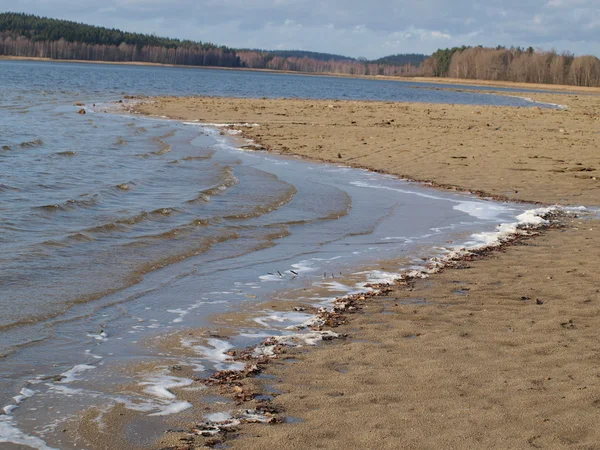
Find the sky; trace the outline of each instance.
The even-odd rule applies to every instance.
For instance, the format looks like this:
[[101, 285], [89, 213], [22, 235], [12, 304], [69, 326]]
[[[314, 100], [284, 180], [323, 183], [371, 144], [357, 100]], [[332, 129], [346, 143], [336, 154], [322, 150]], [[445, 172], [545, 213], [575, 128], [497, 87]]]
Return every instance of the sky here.
[[462, 45], [507, 46], [522, 46], [600, 56], [600, 0], [367, 0], [0, 0], [0, 11], [25, 12], [29, 13], [162, 36], [216, 43], [236, 48], [283, 49], [311, 50], [372, 59], [395, 53], [433, 53], [436, 49]]

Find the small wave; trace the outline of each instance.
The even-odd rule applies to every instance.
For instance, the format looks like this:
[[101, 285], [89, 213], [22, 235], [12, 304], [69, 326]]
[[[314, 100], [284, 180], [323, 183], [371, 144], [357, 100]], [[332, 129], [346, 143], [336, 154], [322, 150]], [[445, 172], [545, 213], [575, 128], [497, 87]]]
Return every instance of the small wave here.
[[291, 201], [297, 193], [297, 188], [291, 184], [285, 183], [287, 188], [277, 197], [272, 199], [269, 203], [255, 206], [246, 211], [240, 212], [222, 217], [227, 220], [237, 220], [248, 219], [258, 217], [276, 210], [282, 206], [283, 206]]
[[126, 145], [128, 143], [124, 138], [120, 137], [119, 136], [115, 142], [115, 145]]
[[129, 191], [131, 188], [130, 184], [126, 183], [121, 183], [123, 184], [116, 185], [115, 187], [120, 190], [125, 191]]
[[55, 248], [61, 248], [68, 247], [75, 243], [81, 243], [90, 242], [95, 240], [92, 236], [84, 232], [79, 232], [67, 236], [63, 239], [59, 240], [51, 240], [45, 241], [41, 243], [44, 247]]
[[221, 173], [219, 178], [222, 180], [220, 183], [210, 188], [205, 189], [199, 192], [198, 196], [191, 200], [189, 200], [185, 203], [207, 202], [210, 201], [210, 197], [221, 194], [229, 188], [239, 183], [239, 180], [234, 176], [233, 169], [229, 166], [225, 166], [227, 167], [222, 168]]
[[104, 224], [93, 227], [87, 228], [89, 229], [83, 230], [87, 233], [104, 233], [123, 230], [123, 225], [125, 224], [121, 224], [113, 222], [109, 222], [109, 223]]
[[131, 217], [121, 219], [114, 221], [118, 224], [120, 224], [133, 225], [141, 222], [149, 217], [149, 215], [147, 212], [143, 211], [143, 212]]
[[160, 139], [166, 139], [175, 135], [176, 131], [174, 128], [167, 133], [161, 136], [160, 135]]
[[174, 208], [160, 208], [149, 213], [144, 211], [134, 216], [122, 218], [111, 222], [88, 228], [83, 232], [90, 233], [107, 233], [117, 231], [125, 231], [127, 225], [135, 225], [153, 216], [168, 216], [178, 210]]
[[43, 246], [53, 248], [61, 248], [69, 246], [63, 242], [55, 240], [48, 240], [50, 241], [45, 241], [40, 244], [43, 245]]
[[81, 208], [86, 208], [95, 206], [98, 203], [97, 196], [94, 195], [93, 197], [87, 197], [79, 199], [73, 199], [67, 200], [66, 205], [72, 208], [76, 207]]
[[203, 238], [196, 240], [192, 243], [186, 243], [185, 250], [179, 253], [174, 254], [153, 262], [149, 262], [141, 266], [134, 274], [134, 276], [139, 276], [165, 267], [192, 257], [206, 252], [212, 248], [212, 246], [216, 244], [238, 239], [240, 234], [230, 230], [225, 230], [220, 235]]
[[12, 149], [13, 148], [9, 145], [4, 145], [0, 148], [2, 148], [2, 150], [8, 151]]
[[194, 227], [201, 226], [205, 226], [209, 224], [210, 223], [209, 220], [205, 219], [195, 219], [189, 224], [192, 226], [196, 226]]
[[20, 189], [4, 184], [0, 183], [0, 192], [11, 191], [20, 191]]
[[163, 155], [171, 152], [173, 147], [161, 139], [159, 138], [155, 138], [152, 140], [156, 142], [160, 145], [160, 149], [154, 152], [152, 152], [152, 154], [157, 155]]
[[98, 202], [95, 196], [93, 197], [89, 197], [78, 199], [70, 199], [62, 203], [58, 204], [52, 204], [44, 205], [34, 208], [36, 209], [53, 212], [62, 211], [68, 211], [73, 210], [79, 208], [89, 208], [95, 206]]
[[90, 242], [95, 240], [93, 237], [86, 233], [80, 232], [81, 233], [76, 233], [69, 236], [68, 239], [72, 241], [79, 242]]
[[34, 208], [37, 209], [53, 212], [58, 211], [65, 208], [61, 205], [57, 204], [47, 204], [49, 205], [44, 205], [37, 207]]
[[77, 153], [73, 151], [65, 151], [61, 152], [57, 152], [53, 154], [59, 156], [64, 156], [71, 157], [76, 155]]
[[190, 156], [189, 156], [182, 158], [183, 161], [187, 161], [204, 160], [211, 159], [212, 155], [212, 154], [209, 155]]
[[160, 208], [151, 212], [151, 214], [155, 215], [170, 216], [173, 212], [174, 211], [178, 211], [172, 208]]
[[196, 219], [191, 222], [183, 226], [177, 227], [174, 228], [162, 233], [151, 235], [142, 236], [141, 238], [144, 239], [148, 238], [153, 239], [169, 239], [176, 238], [180, 237], [201, 227], [208, 226], [210, 223], [210, 221], [205, 219]]
[[44, 143], [42, 139], [34, 139], [36, 140], [29, 141], [25, 141], [19, 144], [21, 148], [30, 148], [35, 147], [42, 146]]

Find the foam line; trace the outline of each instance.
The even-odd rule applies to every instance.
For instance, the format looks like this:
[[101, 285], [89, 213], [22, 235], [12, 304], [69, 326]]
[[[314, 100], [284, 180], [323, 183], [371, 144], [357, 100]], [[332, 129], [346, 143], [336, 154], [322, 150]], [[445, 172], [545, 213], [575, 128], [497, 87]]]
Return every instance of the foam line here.
[[11, 416], [5, 415], [0, 417], [0, 442], [16, 444], [39, 450], [59, 450], [49, 446], [41, 439], [37, 437], [28, 435], [24, 433], [15, 426]]
[[226, 353], [233, 348], [232, 344], [226, 341], [214, 338], [212, 338], [207, 340], [208, 346], [198, 345], [193, 340], [183, 339], [181, 341], [184, 346], [190, 348], [214, 364], [218, 371], [226, 369], [233, 370], [242, 370], [245, 364], [233, 361], [232, 357]]
[[147, 378], [147, 381], [140, 382], [140, 385], [147, 386], [143, 391], [161, 399], [170, 400], [174, 400], [178, 397], [170, 391], [171, 389], [188, 386], [192, 384], [193, 380], [185, 378], [175, 377], [163, 374], [158, 374]]
[[61, 380], [57, 382], [64, 384], [72, 382], [78, 379], [78, 375], [88, 370], [91, 370], [97, 367], [85, 364], [75, 366], [71, 369], [61, 374]]

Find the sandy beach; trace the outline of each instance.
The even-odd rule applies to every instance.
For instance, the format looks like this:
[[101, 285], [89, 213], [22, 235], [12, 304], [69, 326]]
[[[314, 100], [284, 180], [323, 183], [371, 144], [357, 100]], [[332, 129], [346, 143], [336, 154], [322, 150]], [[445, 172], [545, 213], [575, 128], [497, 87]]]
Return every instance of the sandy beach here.
[[[385, 295], [366, 299], [360, 314], [347, 315], [348, 323], [335, 330], [349, 336], [309, 349], [288, 350], [286, 357], [267, 366], [268, 382], [277, 389], [272, 405], [294, 422], [270, 426], [244, 425], [238, 438], [226, 443], [238, 449], [371, 448], [599, 448], [600, 380], [597, 330], [600, 325], [600, 292], [596, 267], [599, 255], [600, 221], [568, 217], [558, 226], [424, 279], [397, 286]], [[234, 125], [262, 149], [359, 167], [430, 183], [441, 188], [466, 190], [497, 198], [551, 204], [596, 206], [600, 204], [600, 109], [597, 97], [580, 95], [524, 94], [538, 101], [566, 105], [567, 110], [373, 102], [203, 98], [158, 98], [136, 107], [141, 113], [209, 123], [256, 124], [260, 127]], [[200, 448], [206, 441], [181, 441], [175, 433], [158, 445], [162, 448]]]
[[280, 100], [207, 98], [162, 98], [138, 108], [143, 113], [211, 123], [258, 123], [260, 127], [238, 127], [248, 137], [267, 149], [284, 154], [293, 154], [312, 159], [366, 168], [414, 180], [430, 182], [440, 186], [475, 191], [498, 197], [525, 201], [574, 205], [598, 205], [600, 201], [600, 156], [597, 151], [600, 144], [600, 108], [597, 96], [535, 94], [537, 101], [568, 105], [568, 110], [451, 105], [346, 101]]

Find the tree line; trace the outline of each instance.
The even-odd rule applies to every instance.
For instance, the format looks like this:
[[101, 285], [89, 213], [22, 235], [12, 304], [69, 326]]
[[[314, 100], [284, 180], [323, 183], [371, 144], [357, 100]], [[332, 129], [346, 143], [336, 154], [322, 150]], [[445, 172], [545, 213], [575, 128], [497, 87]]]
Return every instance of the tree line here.
[[111, 46], [118, 46], [122, 43], [136, 45], [140, 49], [145, 46], [173, 48], [184, 47], [217, 47], [213, 44], [161, 37], [150, 34], [146, 34], [126, 32], [116, 29], [88, 25], [71, 21], [42, 17], [29, 14], [8, 12], [0, 14], [0, 31], [8, 31], [15, 37], [23, 37], [33, 41], [57, 41], [63, 39], [69, 42], [80, 42], [89, 44]]
[[449, 49], [440, 49], [424, 62], [421, 68], [421, 75], [426, 76], [460, 78], [465, 79], [520, 82], [527, 83], [562, 84], [579, 86], [600, 87], [600, 59], [594, 56], [576, 56], [570, 53], [558, 53], [554, 51], [535, 50], [531, 47], [526, 49], [518, 47], [507, 48], [500, 46], [494, 48], [480, 47], [457, 47]]
[[70, 42], [62, 38], [55, 41], [35, 41], [22, 37], [15, 38], [0, 32], [0, 55], [23, 57], [113, 62], [142, 62], [168, 64], [177, 64], [201, 66], [241, 67], [240, 57], [234, 52], [224, 47], [191, 46], [171, 48], [163, 46], [155, 46], [147, 45], [140, 47], [134, 44], [122, 43], [118, 46], [97, 44], [90, 44], [83, 42]]
[[241, 61], [233, 49], [208, 43], [197, 42], [159, 37], [152, 35], [125, 32], [115, 29], [87, 25], [69, 21], [53, 19], [18, 13], [2, 13], [0, 17], [0, 55], [24, 57], [32, 57], [73, 60], [88, 60], [112, 62], [142, 62], [206, 66], [241, 67]]
[[399, 65], [380, 64], [367, 61], [360, 61], [352, 59], [335, 59], [327, 60], [310, 58], [306, 56], [302, 57], [290, 56], [278, 56], [277, 53], [262, 51], [237, 51], [243, 67], [258, 69], [264, 69], [280, 71], [294, 71], [312, 73], [330, 73], [352, 75], [365, 75], [374, 76], [378, 75], [393, 76], [413, 76], [418, 75], [419, 71], [418, 67], [411, 64]]

